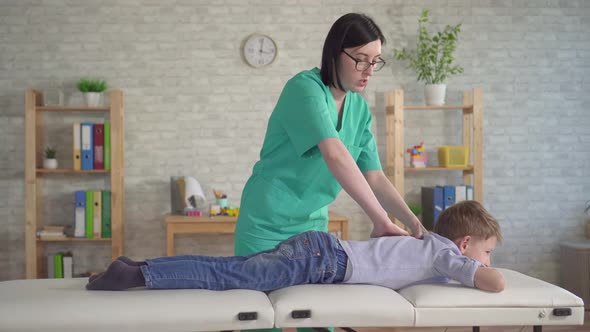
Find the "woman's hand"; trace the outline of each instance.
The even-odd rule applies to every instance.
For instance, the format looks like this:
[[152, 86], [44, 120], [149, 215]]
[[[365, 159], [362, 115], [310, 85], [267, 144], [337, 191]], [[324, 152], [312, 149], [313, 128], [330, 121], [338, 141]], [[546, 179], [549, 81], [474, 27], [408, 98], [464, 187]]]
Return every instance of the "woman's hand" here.
[[[370, 171], [365, 172], [364, 175], [371, 188], [382, 207], [388, 212], [406, 225], [411, 230], [412, 236], [418, 239], [422, 239], [425, 233], [428, 233], [421, 224], [418, 218], [411, 211], [400, 194], [381, 170]], [[397, 232], [396, 235], [399, 234], [399, 230], [393, 230], [391, 226], [383, 226], [391, 232]], [[382, 234], [381, 230], [374, 230], [373, 234]], [[387, 223], [392, 223], [388, 218]]]
[[416, 220], [412, 226], [411, 228], [412, 236], [418, 239], [422, 239], [424, 235], [424, 228], [419, 220]]
[[370, 235], [372, 238], [386, 236], [407, 236], [410, 234], [400, 227], [393, 223], [394, 222], [388, 221], [390, 222], [381, 223], [374, 225], [373, 230]]

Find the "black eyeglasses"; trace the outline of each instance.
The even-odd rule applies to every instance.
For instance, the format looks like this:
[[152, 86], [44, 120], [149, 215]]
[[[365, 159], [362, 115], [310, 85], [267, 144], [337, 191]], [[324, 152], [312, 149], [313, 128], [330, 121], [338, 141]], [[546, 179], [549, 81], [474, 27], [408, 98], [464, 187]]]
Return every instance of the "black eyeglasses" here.
[[372, 65], [375, 72], [380, 70], [385, 66], [386, 62], [382, 59], [373, 62], [363, 61], [360, 60], [347, 53], [347, 52], [343, 50], [342, 52], [355, 62], [355, 67], [357, 71], [363, 71], [367, 70]]

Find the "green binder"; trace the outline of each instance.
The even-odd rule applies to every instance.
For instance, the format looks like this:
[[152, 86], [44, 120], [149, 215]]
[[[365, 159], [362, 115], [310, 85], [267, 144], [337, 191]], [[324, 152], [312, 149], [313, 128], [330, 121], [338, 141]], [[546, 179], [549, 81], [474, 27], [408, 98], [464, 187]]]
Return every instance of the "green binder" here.
[[54, 257], [54, 277], [57, 278], [62, 278], [64, 277], [63, 272], [63, 253], [56, 253]]
[[111, 191], [102, 191], [102, 211], [101, 230], [102, 238], [111, 238]]
[[105, 121], [104, 124], [104, 148], [103, 146], [104, 152], [104, 169], [106, 170], [110, 170], [111, 168], [111, 130], [110, 122]]
[[93, 192], [91, 191], [86, 191], [85, 193], [86, 197], [85, 216], [85, 238], [93, 238]]

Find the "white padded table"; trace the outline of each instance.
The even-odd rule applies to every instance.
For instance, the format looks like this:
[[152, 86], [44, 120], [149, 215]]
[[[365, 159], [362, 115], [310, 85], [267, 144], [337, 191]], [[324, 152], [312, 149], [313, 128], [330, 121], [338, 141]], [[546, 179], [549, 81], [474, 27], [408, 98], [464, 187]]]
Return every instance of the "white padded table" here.
[[[269, 294], [275, 313], [275, 326], [280, 327], [345, 327], [414, 326], [414, 309], [411, 304], [392, 289], [370, 285], [350, 285], [346, 284], [318, 285], [299, 285], [276, 290]], [[305, 316], [300, 318], [293, 318], [293, 312], [298, 316]]]
[[[87, 278], [53, 279], [19, 280], [0, 282], [0, 331], [160, 331], [203, 331], [271, 328], [274, 324], [274, 313], [266, 293], [247, 290], [214, 291], [185, 289], [179, 290], [148, 290], [141, 288], [124, 291], [86, 291]], [[239, 320], [238, 314], [256, 311], [257, 320]]]
[[[506, 278], [506, 289], [500, 293], [490, 293], [456, 284], [425, 284], [408, 287], [397, 291], [377, 286], [361, 285], [303, 285], [290, 287], [274, 291], [269, 294], [275, 313], [275, 326], [280, 327], [387, 327], [410, 326], [420, 327], [443, 326], [505, 326], [582, 325], [584, 318], [584, 303], [579, 297], [562, 288], [511, 270], [499, 269]], [[305, 313], [307, 309], [311, 317], [305, 318], [292, 318], [291, 312]], [[556, 313], [567, 314], [557, 317]]]
[[[512, 270], [499, 269], [506, 279], [506, 289], [500, 293], [490, 293], [466, 287], [456, 284], [429, 284], [412, 286], [400, 290], [399, 293], [411, 303], [415, 308], [416, 317], [415, 326], [498, 326], [515, 325], [519, 326], [570, 325], [582, 325], [584, 320], [584, 304], [581, 298], [558, 286], [533, 278]], [[556, 316], [554, 309], [563, 309], [571, 311], [571, 315], [561, 316]]]
[[479, 326], [533, 325], [538, 332], [543, 325], [582, 325], [584, 318], [584, 303], [579, 297], [559, 287], [514, 271], [500, 269], [506, 279], [506, 289], [500, 293], [490, 293], [453, 284], [417, 285], [396, 291], [383, 287], [368, 285], [300, 285], [277, 290], [270, 293], [246, 290], [211, 291], [186, 289], [178, 290], [148, 290], [141, 288], [124, 291], [85, 291], [86, 278], [0, 281], [0, 331], [200, 331], [262, 329], [274, 327], [374, 327]]

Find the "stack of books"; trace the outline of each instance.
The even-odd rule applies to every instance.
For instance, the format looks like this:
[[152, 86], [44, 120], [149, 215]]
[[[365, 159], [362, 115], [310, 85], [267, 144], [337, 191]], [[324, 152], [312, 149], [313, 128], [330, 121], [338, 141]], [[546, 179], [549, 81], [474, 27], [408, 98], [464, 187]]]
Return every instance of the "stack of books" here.
[[71, 234], [70, 232], [71, 226], [67, 225], [59, 225], [51, 226], [53, 225], [42, 226], [44, 227], [37, 231], [37, 237], [42, 240], [65, 240]]

